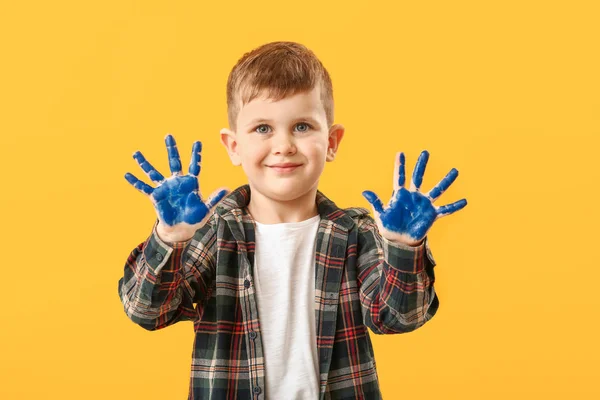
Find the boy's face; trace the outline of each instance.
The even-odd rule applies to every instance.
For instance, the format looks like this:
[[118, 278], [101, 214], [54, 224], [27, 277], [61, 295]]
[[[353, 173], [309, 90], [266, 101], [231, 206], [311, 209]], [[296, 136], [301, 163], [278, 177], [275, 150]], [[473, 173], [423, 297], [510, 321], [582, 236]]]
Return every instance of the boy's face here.
[[[317, 186], [326, 161], [333, 161], [345, 130], [339, 123], [328, 128], [325, 112], [320, 99], [320, 86], [308, 92], [300, 93], [275, 102], [260, 96], [241, 108], [237, 120], [237, 132], [233, 132], [225, 128], [221, 130], [221, 141], [226, 148], [234, 165], [241, 165], [248, 178], [252, 190], [257, 190], [267, 197], [281, 201], [294, 200]], [[292, 170], [278, 170], [273, 166], [280, 163], [292, 163], [300, 165]]]

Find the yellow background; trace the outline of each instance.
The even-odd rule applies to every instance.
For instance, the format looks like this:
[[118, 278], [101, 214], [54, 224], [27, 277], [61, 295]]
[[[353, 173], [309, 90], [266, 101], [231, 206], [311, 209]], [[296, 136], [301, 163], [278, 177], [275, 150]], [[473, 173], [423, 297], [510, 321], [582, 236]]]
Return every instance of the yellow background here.
[[1, 55], [1, 112], [2, 229], [0, 363], [1, 399], [186, 399], [193, 334], [192, 323], [181, 323], [161, 331], [147, 332], [126, 318], [116, 291], [128, 253], [149, 235], [155, 216], [151, 202], [124, 180], [125, 171], [148, 180], [131, 156], [138, 149], [163, 173], [169, 173], [163, 136], [171, 132], [178, 142], [183, 163], [187, 168], [192, 142], [203, 141], [201, 188], [205, 197], [222, 184], [233, 189], [246, 182], [242, 169], [232, 166], [219, 140], [219, 130], [226, 125], [225, 85], [230, 70], [243, 53], [272, 40], [292, 40], [305, 44], [319, 56], [333, 78], [336, 110], [335, 121], [347, 127], [337, 160], [327, 165], [319, 187], [340, 206], [370, 207], [360, 192], [370, 188], [387, 201], [392, 189], [394, 154], [406, 152], [409, 177], [421, 149], [431, 152], [422, 189], [430, 190], [454, 166], [461, 174], [436, 206], [467, 198], [467, 208], [436, 222], [429, 233], [436, 266], [436, 285], [441, 305], [434, 319], [410, 335], [372, 336], [384, 399], [454, 399], [599, 398], [598, 279], [600, 275], [597, 249], [600, 115], [599, 9], [595, 1], [443, 1], [411, 2], [317, 1], [287, 2], [119, 1], [4, 2], [0, 10]]

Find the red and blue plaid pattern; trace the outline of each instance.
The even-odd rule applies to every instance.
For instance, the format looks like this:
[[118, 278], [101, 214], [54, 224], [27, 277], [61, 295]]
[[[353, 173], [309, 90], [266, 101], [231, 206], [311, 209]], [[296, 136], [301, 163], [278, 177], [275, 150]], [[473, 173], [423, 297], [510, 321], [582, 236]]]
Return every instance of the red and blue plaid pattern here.
[[[126, 313], [132, 321], [148, 330], [158, 330], [180, 321], [193, 321], [195, 334], [188, 399], [265, 399], [265, 370], [262, 339], [252, 273], [255, 247], [254, 222], [246, 207], [250, 198], [250, 185], [242, 185], [220, 202], [209, 220], [189, 241], [182, 243], [164, 243], [156, 234], [156, 221], [151, 235], [134, 249], [127, 259], [123, 277], [119, 280], [118, 291]], [[367, 209], [360, 207], [341, 209], [318, 190], [316, 200], [321, 219], [316, 239], [315, 316], [320, 372], [320, 399], [381, 399], [374, 354], [367, 327], [375, 334], [394, 334], [414, 331], [434, 316], [439, 306], [439, 301], [433, 285], [435, 262], [430, 251], [427, 238], [418, 248], [391, 242], [381, 236], [374, 220]]]

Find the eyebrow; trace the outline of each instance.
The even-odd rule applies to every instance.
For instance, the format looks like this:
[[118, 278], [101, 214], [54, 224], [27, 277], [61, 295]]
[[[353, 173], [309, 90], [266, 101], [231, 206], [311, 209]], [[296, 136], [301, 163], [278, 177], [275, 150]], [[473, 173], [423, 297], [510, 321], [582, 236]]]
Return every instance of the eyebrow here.
[[[261, 123], [272, 123], [273, 121], [269, 119], [265, 118], [258, 118], [251, 121], [246, 126], [250, 126]], [[319, 125], [319, 123], [313, 118], [309, 116], [304, 116], [306, 117], [300, 117], [296, 118], [291, 122], [305, 121], [309, 121], [315, 125]]]

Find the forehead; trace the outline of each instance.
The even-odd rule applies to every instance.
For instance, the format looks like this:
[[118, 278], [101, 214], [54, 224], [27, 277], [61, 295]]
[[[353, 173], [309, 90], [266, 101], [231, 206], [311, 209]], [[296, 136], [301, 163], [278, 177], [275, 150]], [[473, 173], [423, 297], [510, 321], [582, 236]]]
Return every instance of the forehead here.
[[238, 120], [243, 124], [251, 122], [253, 120], [262, 118], [265, 119], [270, 118], [279, 119], [295, 118], [301, 116], [311, 116], [317, 119], [325, 118], [325, 113], [320, 96], [320, 90], [317, 86], [310, 91], [298, 93], [279, 100], [275, 100], [267, 98], [267, 94], [264, 90], [261, 95], [241, 107], [238, 116]]

